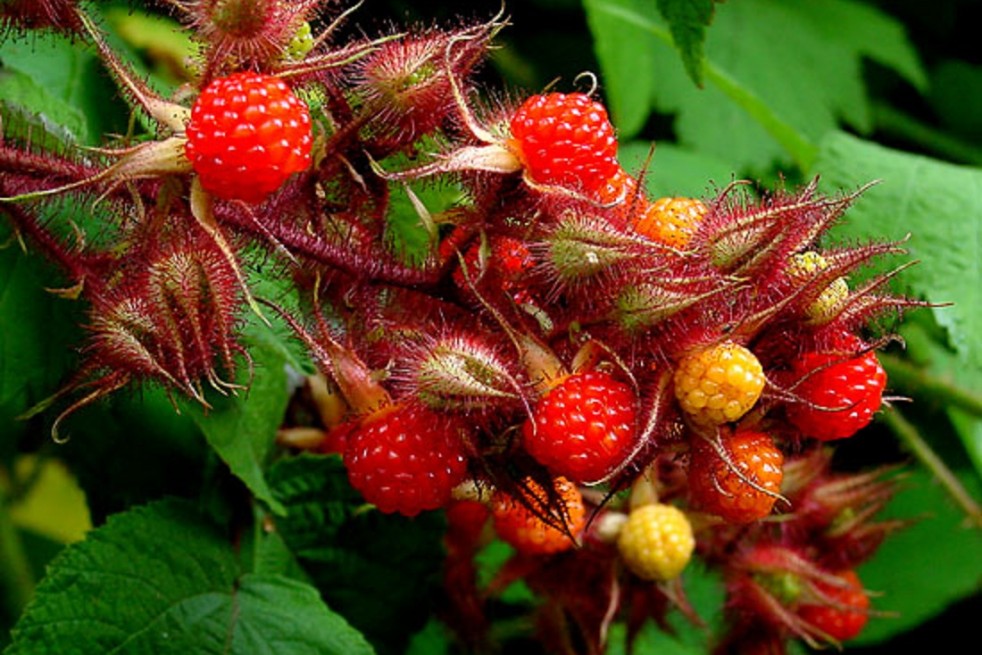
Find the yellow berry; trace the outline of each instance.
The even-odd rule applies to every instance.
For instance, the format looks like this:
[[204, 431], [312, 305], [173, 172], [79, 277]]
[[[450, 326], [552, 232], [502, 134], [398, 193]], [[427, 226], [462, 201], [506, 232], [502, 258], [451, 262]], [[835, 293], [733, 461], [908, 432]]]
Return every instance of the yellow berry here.
[[[848, 283], [844, 277], [840, 277], [833, 280], [805, 310], [806, 315], [814, 321], [823, 323], [835, 317], [839, 309], [849, 295]], [[803, 284], [808, 282], [812, 277], [828, 268], [830, 264], [820, 253], [813, 251], [808, 251], [792, 255], [789, 262], [788, 273], [795, 280]]]
[[656, 503], [634, 508], [620, 530], [617, 542], [618, 551], [626, 567], [642, 579], [656, 581], [669, 581], [679, 576], [690, 560], [695, 546], [695, 541], [691, 525], [685, 514], [674, 506]]
[[645, 211], [638, 216], [633, 224], [634, 229], [652, 240], [677, 249], [685, 249], [699, 226], [707, 210], [706, 205], [697, 199], [678, 197], [663, 197], [652, 202]]
[[760, 362], [749, 349], [731, 342], [725, 342], [690, 354], [682, 358], [674, 375], [675, 393], [680, 406], [695, 423], [718, 425], [738, 420], [752, 408], [762, 393], [766, 381]]

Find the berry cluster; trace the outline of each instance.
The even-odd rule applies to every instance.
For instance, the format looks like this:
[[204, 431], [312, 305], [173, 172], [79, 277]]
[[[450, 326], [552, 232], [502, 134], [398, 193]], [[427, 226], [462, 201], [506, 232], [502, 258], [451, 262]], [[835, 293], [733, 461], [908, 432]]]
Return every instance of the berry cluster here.
[[[305, 300], [292, 312], [266, 301], [306, 346], [332, 391], [316, 450], [343, 459], [352, 486], [379, 511], [407, 516], [446, 507], [453, 533], [470, 537], [447, 552], [468, 559], [490, 531], [512, 546], [536, 590], [561, 604], [591, 596], [572, 576], [543, 575], [556, 561], [587, 567], [612, 581], [637, 617], [663, 614], [691, 557], [698, 555], [727, 574], [734, 643], [802, 637], [817, 643], [851, 638], [866, 622], [868, 598], [850, 571], [870, 554], [891, 526], [870, 520], [893, 488], [876, 476], [839, 479], [830, 469], [824, 442], [855, 436], [881, 408], [886, 381], [870, 332], [876, 319], [915, 303], [879, 291], [885, 276], [851, 291], [847, 276], [877, 255], [900, 252], [894, 243], [825, 249], [821, 238], [858, 196], [823, 197], [814, 184], [761, 197], [739, 182], [701, 198], [649, 198], [640, 177], [618, 164], [616, 133], [601, 102], [587, 93], [548, 93], [477, 110], [471, 74], [502, 23], [399, 34], [337, 46], [310, 36], [308, 19], [323, 2], [267, 2], [263, 15], [242, 25], [212, 14], [209, 3], [182, 3], [187, 21], [210, 43], [192, 108], [156, 96], [115, 56], [82, 10], [71, 9], [63, 28], [92, 39], [129, 94], [160, 126], [159, 138], [115, 153], [98, 169], [60, 154], [35, 155], [30, 144], [0, 140], [3, 212], [77, 283], [91, 315], [84, 367], [71, 391], [87, 390], [60, 418], [131, 382], [154, 382], [207, 403], [204, 384], [234, 392], [221, 375], [235, 372], [243, 311], [264, 312], [242, 269], [257, 249], [272, 258]], [[120, 216], [118, 241], [71, 244], [50, 229], [42, 210], [21, 201], [93, 190]], [[406, 218], [393, 198], [408, 193], [415, 216], [432, 238], [415, 259], [393, 250], [389, 225]], [[414, 191], [435, 179], [460, 191], [454, 204], [429, 208]], [[578, 613], [587, 623], [606, 611]], [[592, 623], [581, 634], [604, 633]]]

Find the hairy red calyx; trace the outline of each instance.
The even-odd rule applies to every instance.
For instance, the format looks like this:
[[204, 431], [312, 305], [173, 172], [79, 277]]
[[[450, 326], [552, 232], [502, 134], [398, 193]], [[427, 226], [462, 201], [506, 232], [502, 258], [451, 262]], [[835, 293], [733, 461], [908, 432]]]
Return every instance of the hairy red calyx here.
[[0, 33], [10, 28], [21, 30], [28, 30], [51, 29], [58, 31], [70, 33], [80, 33], [83, 28], [82, 23], [76, 11], [77, 0], [4, 0], [0, 5]]

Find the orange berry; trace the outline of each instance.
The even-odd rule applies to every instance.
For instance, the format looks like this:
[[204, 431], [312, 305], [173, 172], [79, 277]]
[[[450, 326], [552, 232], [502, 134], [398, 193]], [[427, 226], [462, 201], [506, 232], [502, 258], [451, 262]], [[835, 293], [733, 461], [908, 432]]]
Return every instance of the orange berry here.
[[[566, 478], [558, 477], [553, 481], [557, 507], [550, 507], [550, 500], [542, 486], [529, 479], [522, 493], [527, 497], [519, 499], [497, 490], [492, 499], [492, 513], [495, 530], [500, 538], [521, 553], [533, 555], [558, 553], [572, 548], [577, 544], [573, 538], [583, 530], [586, 520], [586, 512], [581, 493], [577, 487]], [[545, 521], [541, 516], [547, 508], [556, 519], [565, 523], [567, 531]], [[543, 512], [533, 512], [528, 506], [543, 508]]]
[[639, 214], [632, 226], [639, 233], [659, 243], [678, 249], [685, 249], [696, 232], [707, 210], [706, 205], [697, 199], [681, 197], [664, 197], [656, 200], [650, 204], [645, 212]]
[[726, 456], [725, 460], [711, 444], [699, 438], [693, 445], [689, 467], [689, 489], [693, 503], [701, 509], [718, 516], [731, 523], [748, 523], [769, 515], [779, 494], [783, 477], [783, 455], [767, 434], [751, 431], [739, 431], [722, 439], [722, 448]]

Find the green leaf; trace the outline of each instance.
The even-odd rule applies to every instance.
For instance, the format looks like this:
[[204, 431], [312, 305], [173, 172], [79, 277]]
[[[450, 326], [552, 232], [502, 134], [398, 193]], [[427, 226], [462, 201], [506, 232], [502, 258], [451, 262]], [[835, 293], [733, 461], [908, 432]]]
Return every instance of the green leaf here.
[[[921, 368], [942, 382], [952, 383], [961, 389], [978, 394], [982, 386], [982, 369], [965, 365], [957, 352], [950, 348], [946, 335], [937, 327], [933, 316], [918, 313], [906, 317], [900, 331], [905, 343], [905, 354], [914, 366]], [[919, 407], [926, 400], [931, 404], [943, 403], [940, 409], [947, 413], [952, 425], [977, 473], [982, 480], [982, 421], [977, 414], [969, 412], [941, 396], [930, 398], [915, 395], [914, 401]], [[929, 435], [932, 446], [938, 449], [941, 436], [946, 436], [948, 431], [932, 429]], [[903, 390], [909, 395], [913, 395], [915, 390]]]
[[118, 98], [115, 88], [105, 74], [101, 63], [92, 48], [80, 48], [77, 42], [67, 37], [53, 33], [31, 34], [30, 38], [9, 39], [0, 44], [0, 60], [4, 68], [27, 76], [35, 87], [42, 89], [43, 94], [27, 89], [27, 95], [17, 95], [10, 98], [14, 105], [41, 116], [53, 123], [63, 120], [72, 123], [61, 125], [83, 144], [100, 144], [103, 134], [120, 131], [125, 128], [124, 113], [116, 110], [122, 105], [113, 105], [112, 99]]
[[[617, 125], [620, 137], [626, 139], [640, 132], [649, 114], [652, 99], [660, 77], [656, 55], [665, 45], [652, 38], [648, 28], [657, 21], [657, 13], [653, 3], [628, 0], [584, 0], [587, 21], [594, 40], [594, 48], [603, 73], [604, 87], [613, 121]], [[677, 55], [672, 51], [673, 65], [680, 67]]]
[[256, 525], [257, 534], [253, 548], [253, 573], [267, 575], [278, 575], [309, 584], [309, 579], [299, 565], [298, 561], [280, 534], [276, 532], [266, 532], [261, 522]]
[[80, 140], [80, 136], [87, 137], [86, 117], [79, 109], [53, 96], [28, 74], [5, 65], [0, 71], [0, 115], [3, 119], [5, 137], [25, 141], [29, 138], [32, 144], [46, 150], [53, 151]]
[[834, 133], [824, 140], [814, 172], [820, 175], [825, 190], [853, 190], [875, 179], [880, 182], [863, 194], [833, 234], [836, 238], [901, 240], [910, 235], [907, 245], [910, 255], [903, 259], [917, 259], [919, 264], [903, 274], [903, 281], [914, 294], [938, 303], [955, 302], [953, 306], [933, 310], [940, 325], [948, 330], [954, 346], [974, 365], [982, 364], [982, 336], [977, 329], [982, 315], [982, 286], [964, 282], [982, 279], [982, 227], [977, 219], [982, 211], [982, 170], [947, 163], [890, 149], [843, 133]]
[[287, 510], [287, 515], [273, 519], [277, 528], [327, 602], [342, 614], [373, 643], [380, 653], [403, 653], [412, 635], [424, 626], [430, 615], [443, 561], [442, 537], [444, 529], [443, 515], [438, 512], [424, 513], [412, 519], [398, 515], [386, 515], [365, 505], [359, 494], [348, 485], [346, 472], [338, 456], [307, 456], [282, 459], [270, 469], [268, 479], [277, 498]]
[[[476, 584], [479, 589], [486, 589], [490, 586], [506, 564], [516, 553], [514, 547], [499, 539], [493, 539], [475, 553], [474, 562], [476, 569]], [[530, 605], [535, 603], [537, 598], [524, 579], [512, 580], [506, 588], [496, 593], [495, 599], [506, 604], [523, 605]]]
[[393, 187], [386, 219], [386, 238], [391, 248], [402, 260], [410, 263], [423, 261], [430, 253], [433, 242], [419, 210], [414, 205], [414, 198], [431, 217], [435, 216], [461, 201], [463, 193], [459, 186], [426, 184], [411, 186]]
[[[883, 513], [883, 517], [915, 518], [917, 522], [887, 538], [871, 561], [860, 568], [859, 574], [866, 588], [883, 594], [873, 598], [873, 606], [877, 611], [895, 613], [890, 616], [874, 617], [855, 641], [857, 645], [877, 642], [915, 627], [937, 615], [953, 602], [979, 592], [982, 579], [982, 530], [966, 527], [962, 513], [924, 470], [917, 470], [905, 481], [903, 489]], [[962, 480], [977, 498], [980, 491], [978, 479], [968, 476]]]
[[[200, 494], [208, 451], [199, 429], [187, 415], [176, 413], [172, 396], [164, 388], [148, 385], [138, 390], [132, 389], [121, 391], [72, 415], [62, 427], [62, 436], [69, 438], [66, 444], [51, 446], [52, 454], [63, 460], [75, 475], [85, 494], [93, 523], [100, 524], [109, 515], [164, 496], [194, 497]], [[48, 412], [56, 416], [57, 407]]]
[[45, 286], [56, 287], [61, 283], [53, 269], [43, 259], [23, 253], [12, 239], [5, 248], [0, 248], [0, 314], [3, 318], [3, 328], [0, 332], [0, 424], [4, 437], [0, 442], [0, 457], [6, 458], [21, 434], [27, 429], [27, 423], [14, 418], [56, 392], [64, 374], [74, 365], [73, 345], [78, 336], [79, 307], [45, 291]]
[[626, 645], [627, 636], [625, 627], [621, 625], [616, 626], [618, 630], [612, 630], [610, 635], [606, 655], [621, 655], [627, 653], [631, 655], [701, 655], [708, 652], [705, 645], [701, 646], [689, 644], [657, 626], [653, 621], [647, 621], [641, 628], [630, 644], [630, 649]]
[[422, 630], [413, 635], [409, 645], [404, 655], [448, 655], [452, 654], [453, 637], [448, 628], [436, 619], [431, 619]]
[[285, 515], [275, 519], [278, 532], [298, 557], [316, 558], [323, 545], [336, 539], [343, 525], [351, 519], [358, 508], [363, 502], [359, 494], [348, 484], [346, 471], [339, 457], [302, 455], [280, 460], [270, 467], [268, 475], [269, 483], [277, 499], [289, 512]]
[[209, 398], [214, 408], [206, 410], [188, 400], [183, 403], [211, 446], [228, 466], [232, 473], [241, 480], [258, 499], [266, 503], [278, 514], [286, 511], [269, 489], [264, 472], [267, 458], [275, 441], [276, 433], [282, 422], [290, 396], [290, 385], [286, 367], [287, 357], [280, 343], [271, 337], [268, 329], [258, 328], [247, 330], [244, 340], [251, 357], [251, 370], [241, 376], [240, 382], [248, 386], [233, 396]]
[[982, 66], [974, 65], [958, 60], [947, 60], [939, 63], [932, 73], [929, 98], [932, 107], [943, 124], [978, 144], [982, 136]]
[[[597, 16], [590, 23], [595, 36], [597, 53], [606, 77], [621, 81], [609, 88], [616, 121], [621, 92], [625, 89], [624, 103], [641, 101], [635, 89], [645, 89], [646, 98], [653, 98], [655, 109], [669, 113], [677, 112], [676, 131], [684, 144], [736, 162], [742, 167], [752, 166], [755, 161], [761, 166], [769, 165], [775, 152], [787, 152], [801, 168], [807, 168], [814, 156], [815, 148], [807, 136], [771, 107], [756, 92], [709, 59], [705, 60], [704, 73], [710, 85], [700, 90], [691, 84], [671, 46], [672, 40], [668, 29], [647, 9], [643, 0], [586, 0], [588, 17]], [[641, 128], [649, 112], [649, 108], [632, 112], [632, 122], [618, 122], [621, 131], [629, 136]], [[636, 79], [642, 56], [657, 73], [657, 83]], [[692, 124], [693, 139], [687, 144], [686, 124]], [[714, 139], [726, 144], [713, 148], [705, 145]], [[605, 54], [611, 48], [618, 56], [612, 57]], [[712, 112], [726, 112], [727, 116], [713, 116]], [[624, 35], [629, 35], [630, 43], [625, 47]], [[734, 130], [734, 124], [743, 122], [739, 130]]]
[[283, 577], [246, 574], [238, 591], [238, 604], [229, 609], [238, 608], [240, 612], [232, 638], [231, 651], [237, 653], [281, 653], [321, 655], [327, 653], [336, 653], [340, 655], [368, 655], [374, 652], [365, 639], [340, 616], [328, 609], [315, 589], [305, 584]]
[[155, 78], [154, 88], [165, 91], [171, 91], [180, 82], [194, 79], [194, 74], [190, 67], [199, 50], [190, 32], [174, 20], [129, 7], [108, 9], [105, 13], [107, 22], [123, 42], [144, 53], [153, 65], [152, 71]]
[[[855, 240], [900, 240], [911, 235], [906, 245], [910, 255], [898, 261], [917, 260], [919, 264], [904, 272], [899, 283], [900, 290], [936, 303], [954, 303], [949, 306], [919, 311], [931, 311], [936, 321], [946, 332], [950, 347], [957, 355], [957, 363], [948, 369], [954, 380], [967, 388], [976, 388], [982, 377], [982, 333], [978, 328], [982, 321], [982, 287], [976, 282], [982, 279], [982, 226], [977, 218], [982, 214], [982, 170], [950, 164], [893, 150], [837, 132], [824, 141], [815, 168], [826, 190], [854, 189], [874, 179], [881, 182], [867, 191], [847, 214], [847, 218], [832, 234], [833, 238]], [[979, 453], [980, 431], [973, 421], [963, 422], [962, 436], [970, 453]], [[898, 260], [884, 263], [896, 265]]]
[[[644, 171], [645, 186], [651, 197], [678, 196], [702, 198], [715, 195], [716, 191], [731, 181], [734, 169], [734, 165], [714, 156], [697, 152], [668, 143], [657, 143], [654, 148], [648, 169]], [[642, 172], [652, 146], [636, 141], [624, 144], [619, 150], [619, 159], [626, 170], [633, 172]]]
[[674, 43], [680, 54], [687, 73], [697, 86], [702, 87], [705, 32], [712, 19], [714, 11], [713, 0], [658, 0], [658, 9], [669, 24]]
[[628, 651], [626, 641], [627, 635], [623, 625], [614, 624], [618, 630], [612, 630], [606, 651], [607, 655], [618, 655], [627, 652], [637, 655], [696, 655], [709, 652], [723, 629], [725, 594], [722, 578], [718, 573], [706, 567], [701, 560], [693, 560], [683, 573], [683, 586], [687, 599], [704, 625], [696, 625], [677, 610], [670, 611], [664, 626], [657, 625], [652, 621], [646, 622], [632, 642], [632, 648]]
[[[917, 85], [924, 85], [924, 76], [899, 24], [872, 8], [847, 0], [817, 0], [807, 3], [789, 3], [776, 0], [747, 0], [719, 5], [706, 43], [705, 90], [694, 87], [670, 45], [670, 37], [660, 18], [645, 10], [643, 0], [585, 0], [604, 76], [620, 82], [609, 87], [612, 106], [639, 99], [630, 85], [637, 85], [652, 93], [655, 110], [677, 114], [676, 132], [681, 144], [736, 162], [742, 169], [766, 170], [776, 161], [791, 160], [805, 170], [812, 164], [814, 143], [841, 121], [862, 131], [870, 128], [870, 106], [862, 76], [862, 59], [867, 56], [896, 71]], [[643, 115], [620, 127], [630, 135], [643, 124]], [[614, 48], [620, 57], [605, 56], [608, 48]], [[636, 38], [639, 45], [633, 58], [629, 55]], [[639, 70], [637, 62], [643, 57], [650, 60]], [[653, 73], [652, 81], [638, 79]]]
[[203, 517], [191, 504], [168, 499], [115, 516], [81, 543], [69, 547], [54, 560], [33, 601], [13, 630], [13, 641], [5, 655], [26, 655], [36, 653], [194, 654], [251, 655], [258, 653], [371, 654], [371, 647], [344, 620], [325, 606], [314, 588], [276, 575], [241, 574], [231, 543], [220, 528]]
[[[254, 314], [249, 314], [247, 318], [248, 323], [246, 331], [251, 341], [264, 343], [272, 352], [277, 353], [294, 372], [300, 374], [312, 374], [315, 369], [308, 350], [279, 313], [273, 311], [263, 310], [269, 323], [264, 323]], [[250, 276], [249, 285], [255, 297], [272, 302], [284, 311], [295, 316], [302, 314], [300, 291], [291, 278], [265, 271], [258, 271]]]

